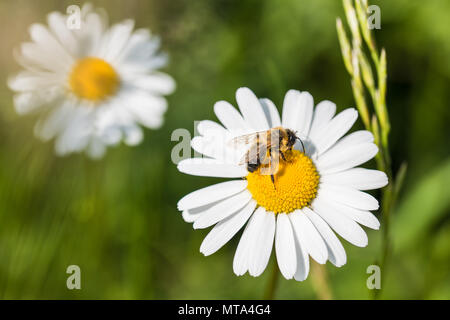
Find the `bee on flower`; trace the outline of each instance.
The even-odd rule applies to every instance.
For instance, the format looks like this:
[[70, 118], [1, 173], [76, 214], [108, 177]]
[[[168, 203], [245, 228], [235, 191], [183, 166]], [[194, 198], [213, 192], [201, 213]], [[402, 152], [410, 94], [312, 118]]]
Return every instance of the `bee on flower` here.
[[[347, 262], [346, 252], [336, 234], [356, 246], [363, 247], [368, 244], [367, 235], [360, 225], [375, 229], [379, 228], [379, 221], [370, 211], [378, 209], [378, 200], [364, 191], [383, 187], [389, 182], [384, 172], [356, 167], [373, 158], [379, 152], [371, 132], [363, 130], [346, 135], [357, 119], [358, 113], [354, 108], [347, 109], [336, 115], [336, 105], [329, 101], [322, 101], [314, 107], [313, 97], [309, 93], [290, 90], [285, 96], [281, 118], [274, 103], [268, 99], [258, 99], [249, 88], [241, 88], [235, 93], [240, 112], [227, 102], [221, 100], [215, 104], [214, 111], [221, 124], [208, 120], [199, 123], [198, 128], [200, 135], [191, 140], [192, 148], [206, 157], [201, 159], [185, 159], [178, 164], [179, 171], [192, 175], [234, 179], [197, 190], [183, 197], [177, 204], [185, 221], [192, 223], [195, 229], [213, 227], [200, 246], [200, 251], [206, 256], [215, 253], [231, 239], [245, 226], [234, 256], [233, 269], [236, 275], [248, 274], [258, 277], [266, 268], [274, 245], [277, 262], [282, 275], [287, 279], [305, 280], [309, 272], [309, 257], [323, 265], [328, 260], [338, 268]], [[250, 142], [244, 148], [232, 148], [227, 141], [239, 141], [258, 136], [258, 132], [277, 132], [281, 143], [271, 155], [276, 154], [276, 169], [267, 169], [259, 163], [251, 166], [244, 156], [256, 145]], [[270, 148], [266, 145], [261, 158], [266, 159]]]

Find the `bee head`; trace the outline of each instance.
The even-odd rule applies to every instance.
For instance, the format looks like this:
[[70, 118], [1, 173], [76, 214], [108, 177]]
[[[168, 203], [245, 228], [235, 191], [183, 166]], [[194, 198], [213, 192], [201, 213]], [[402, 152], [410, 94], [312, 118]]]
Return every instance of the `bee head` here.
[[289, 129], [286, 130], [288, 136], [288, 140], [287, 145], [290, 147], [295, 145], [296, 141], [298, 138], [296, 134], [296, 133]]

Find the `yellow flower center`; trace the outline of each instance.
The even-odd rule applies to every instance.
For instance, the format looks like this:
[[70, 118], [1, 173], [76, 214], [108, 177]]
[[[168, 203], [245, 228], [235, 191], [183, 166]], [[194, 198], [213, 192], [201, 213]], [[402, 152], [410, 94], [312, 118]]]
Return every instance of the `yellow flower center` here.
[[[248, 186], [247, 187], [258, 204], [267, 210], [276, 213], [289, 213], [295, 210], [309, 205], [316, 195], [319, 182], [319, 175], [311, 159], [302, 152], [295, 150], [285, 153], [286, 161], [280, 159], [278, 170], [274, 176], [275, 183], [273, 185], [270, 174], [264, 172], [264, 168], [260, 168], [254, 172], [247, 175]], [[261, 170], [265, 173], [261, 175]]]
[[70, 74], [69, 79], [69, 85], [72, 92], [79, 97], [85, 99], [97, 102], [102, 100], [109, 96], [113, 95], [118, 89], [120, 82], [119, 76], [110, 64], [101, 59], [92, 57], [87, 57], [77, 61]]

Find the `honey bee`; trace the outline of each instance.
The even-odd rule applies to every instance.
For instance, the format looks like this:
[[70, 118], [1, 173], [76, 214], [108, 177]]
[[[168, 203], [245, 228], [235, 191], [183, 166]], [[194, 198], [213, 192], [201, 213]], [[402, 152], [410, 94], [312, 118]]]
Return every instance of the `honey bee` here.
[[280, 126], [268, 130], [249, 134], [236, 137], [230, 141], [235, 147], [243, 144], [247, 147], [247, 151], [239, 163], [239, 165], [247, 164], [247, 170], [250, 172], [254, 172], [259, 168], [264, 168], [263, 174], [270, 174], [272, 182], [275, 188], [274, 174], [276, 174], [278, 170], [278, 166], [280, 157], [286, 162], [285, 152], [291, 151], [297, 140], [299, 140], [304, 151], [305, 149], [302, 140], [298, 137], [294, 131]]

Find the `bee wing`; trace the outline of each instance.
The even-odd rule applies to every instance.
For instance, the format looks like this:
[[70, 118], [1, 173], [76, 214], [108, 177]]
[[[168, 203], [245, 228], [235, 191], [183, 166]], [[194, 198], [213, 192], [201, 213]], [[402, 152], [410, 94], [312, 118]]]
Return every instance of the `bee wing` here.
[[260, 167], [260, 174], [265, 175], [273, 175], [277, 173], [279, 168], [279, 157], [280, 155], [278, 151], [274, 150], [272, 150], [270, 156], [271, 157], [266, 158], [264, 165]]
[[239, 163], [239, 165], [248, 164], [259, 164], [264, 162], [268, 148], [267, 144], [262, 142], [258, 142], [256, 139], [256, 142], [252, 144], [248, 151], [245, 154], [241, 159]]
[[267, 139], [267, 132], [265, 131], [259, 131], [261, 132], [256, 132], [239, 136], [234, 138], [229, 141], [228, 141], [227, 145], [228, 145], [235, 148], [239, 148], [243, 146], [249, 146], [254, 144], [259, 141], [261, 143], [265, 143]]

